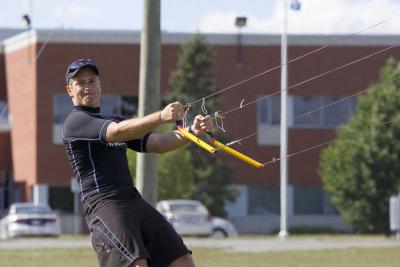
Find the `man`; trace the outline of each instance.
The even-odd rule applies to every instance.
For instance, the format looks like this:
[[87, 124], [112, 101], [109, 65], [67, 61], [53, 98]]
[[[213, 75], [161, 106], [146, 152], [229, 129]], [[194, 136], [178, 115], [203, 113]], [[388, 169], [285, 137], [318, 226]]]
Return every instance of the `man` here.
[[[177, 131], [161, 134], [150, 132], [163, 123], [174, 122], [183, 118], [184, 112], [183, 106], [177, 102], [169, 104], [162, 110], [141, 118], [124, 120], [119, 117], [108, 117], [101, 114], [100, 109], [101, 82], [99, 76], [99, 71], [94, 61], [89, 59], [82, 59], [72, 62], [69, 66], [66, 73], [66, 89], [72, 100], [74, 108], [64, 123], [63, 136], [66, 152], [81, 189], [81, 199], [86, 221], [91, 234], [92, 244], [97, 254], [99, 262], [101, 267], [135, 266], [139, 267], [150, 266], [169, 266], [173, 267], [194, 266], [191, 251], [187, 249], [180, 237], [158, 211], [144, 201], [132, 183], [126, 156], [126, 149], [129, 148], [139, 152], [161, 153], [175, 149], [189, 142]], [[204, 117], [198, 114], [189, 129], [196, 135], [212, 128], [210, 116]]]

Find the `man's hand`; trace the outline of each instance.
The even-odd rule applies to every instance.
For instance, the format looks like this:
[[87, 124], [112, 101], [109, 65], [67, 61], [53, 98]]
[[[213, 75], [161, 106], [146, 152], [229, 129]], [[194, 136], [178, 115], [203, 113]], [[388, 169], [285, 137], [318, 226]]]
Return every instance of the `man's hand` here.
[[160, 117], [162, 122], [168, 122], [182, 120], [185, 112], [182, 104], [178, 102], [174, 102], [166, 106], [160, 113]]
[[194, 120], [193, 124], [189, 127], [192, 127], [190, 128], [196, 136], [197, 136], [205, 131], [210, 132], [212, 132], [213, 128], [214, 128], [213, 125], [210, 115], [205, 116], [205, 117], [201, 115], [197, 115]]

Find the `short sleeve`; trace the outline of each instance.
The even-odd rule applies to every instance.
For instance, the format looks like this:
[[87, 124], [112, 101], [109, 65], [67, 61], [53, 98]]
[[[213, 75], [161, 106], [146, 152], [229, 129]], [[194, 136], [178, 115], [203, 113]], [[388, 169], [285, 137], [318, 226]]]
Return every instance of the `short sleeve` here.
[[70, 114], [64, 123], [63, 136], [66, 139], [71, 139], [94, 140], [98, 140], [102, 142], [106, 142], [106, 134], [107, 128], [112, 121], [113, 120], [106, 119], [100, 116], [97, 116], [84, 112], [77, 111]]
[[128, 148], [129, 148], [135, 151], [145, 153], [147, 152], [147, 145], [148, 137], [149, 137], [151, 133], [149, 133], [147, 134], [141, 138], [132, 140], [127, 142]]

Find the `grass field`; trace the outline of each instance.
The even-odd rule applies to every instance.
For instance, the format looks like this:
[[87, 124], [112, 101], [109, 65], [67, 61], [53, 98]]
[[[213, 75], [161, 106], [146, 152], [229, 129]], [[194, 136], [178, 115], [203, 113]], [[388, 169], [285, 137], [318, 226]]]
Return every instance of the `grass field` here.
[[[345, 249], [291, 252], [276, 252], [246, 253], [230, 252], [213, 249], [194, 249], [193, 254], [197, 267], [234, 267], [251, 266], [274, 267], [396, 267], [400, 266], [400, 247], [395, 248], [363, 249]], [[98, 266], [96, 258], [92, 249], [49, 249], [27, 250], [0, 250], [0, 267], [6, 267], [93, 267]]]

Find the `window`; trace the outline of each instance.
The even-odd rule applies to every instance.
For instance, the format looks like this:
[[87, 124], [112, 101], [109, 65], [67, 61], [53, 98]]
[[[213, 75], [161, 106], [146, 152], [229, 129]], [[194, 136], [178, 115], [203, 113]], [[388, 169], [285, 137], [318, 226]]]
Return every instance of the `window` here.
[[6, 102], [0, 100], [0, 131], [3, 130], [4, 130], [8, 131], [10, 128], [9, 117], [8, 106]]
[[330, 214], [338, 214], [335, 208], [331, 202], [328, 194], [323, 190], [322, 186], [294, 186], [294, 215]]
[[323, 208], [324, 214], [330, 214], [328, 215], [334, 214], [338, 214], [338, 212], [336, 208], [331, 201], [331, 199], [330, 195], [326, 192], [324, 190], [323, 201]]
[[65, 120], [67, 116], [71, 111], [73, 107], [73, 105], [71, 99], [68, 95], [64, 94], [58, 94], [54, 96], [53, 101], [53, 120], [54, 124], [58, 124], [62, 125]]
[[62, 130], [63, 124], [67, 116], [71, 111], [73, 107], [73, 105], [70, 96], [69, 96], [65, 94], [58, 94], [53, 96], [53, 143], [56, 144], [62, 144]]
[[280, 191], [279, 186], [249, 186], [248, 197], [248, 211], [250, 215], [259, 215], [276, 214], [280, 214]]
[[[130, 118], [137, 113], [137, 106], [138, 100], [136, 96], [131, 96], [109, 95], [106, 94], [101, 96], [101, 113], [105, 115], [118, 115], [122, 116], [126, 118]], [[62, 144], [62, 130], [63, 124], [66, 118], [71, 111], [73, 107], [71, 99], [68, 95], [64, 94], [56, 94], [53, 98], [53, 144]]]
[[102, 114], [110, 116], [115, 115], [121, 115], [121, 108], [120, 110], [121, 102], [121, 97], [116, 95], [103, 95], [101, 98], [101, 105], [100, 103], [101, 108], [101, 112]]
[[347, 122], [348, 118], [353, 114], [356, 106], [356, 98], [351, 96], [351, 98], [327, 96], [294, 96], [294, 128], [334, 128], [342, 124]]
[[353, 114], [356, 106], [356, 99], [357, 98], [353, 97], [346, 99], [342, 97], [323, 97], [323, 106], [326, 107], [322, 110], [323, 124], [326, 127], [336, 127], [347, 122], [348, 118]]
[[316, 110], [322, 107], [321, 97], [309, 96], [294, 96], [294, 124], [296, 128], [305, 127], [303, 128], [312, 127], [318, 127], [322, 125], [322, 119], [321, 110]]
[[267, 145], [279, 145], [280, 141], [280, 127], [279, 129], [280, 121], [280, 96], [273, 96], [264, 99], [258, 102], [258, 129], [257, 140], [258, 144]]
[[294, 186], [294, 214], [298, 215], [303, 214], [323, 214], [323, 192], [321, 186]]
[[[348, 118], [353, 114], [356, 106], [356, 98], [354, 97], [349, 98], [329, 96], [298, 96], [292, 95], [288, 97], [287, 107], [288, 121], [288, 126], [292, 128], [335, 128], [342, 124], [347, 122]], [[258, 131], [262, 131], [267, 128], [271, 128], [270, 132], [274, 132], [273, 127], [280, 125], [280, 96], [273, 96], [263, 99], [258, 102]], [[268, 144], [261, 140], [266, 139], [259, 138], [259, 144]]]
[[136, 96], [128, 96], [124, 95], [122, 96], [121, 97], [121, 101], [120, 112], [122, 116], [126, 118], [130, 118], [138, 113], [138, 97]]
[[258, 110], [259, 124], [268, 125], [279, 125], [280, 123], [280, 96], [273, 96], [264, 99], [258, 102]]

